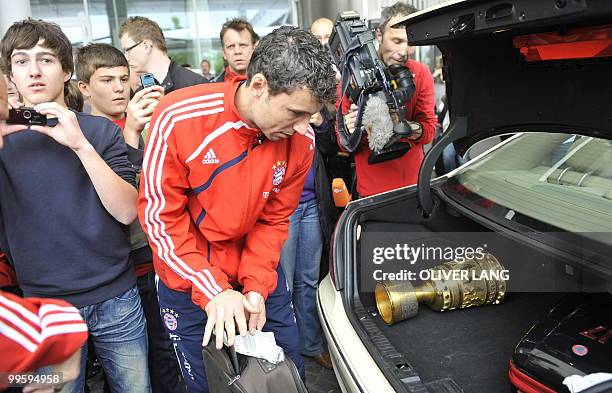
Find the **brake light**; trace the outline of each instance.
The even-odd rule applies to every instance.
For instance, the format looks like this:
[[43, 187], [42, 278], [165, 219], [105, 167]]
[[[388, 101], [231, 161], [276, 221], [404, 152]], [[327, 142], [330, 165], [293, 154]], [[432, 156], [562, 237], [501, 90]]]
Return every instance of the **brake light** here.
[[551, 32], [525, 35], [514, 37], [513, 42], [514, 47], [518, 49], [526, 61], [532, 62], [537, 61], [594, 58], [612, 57], [612, 25], [605, 25], [603, 26], [571, 29], [565, 34], [560, 34], [557, 32]]

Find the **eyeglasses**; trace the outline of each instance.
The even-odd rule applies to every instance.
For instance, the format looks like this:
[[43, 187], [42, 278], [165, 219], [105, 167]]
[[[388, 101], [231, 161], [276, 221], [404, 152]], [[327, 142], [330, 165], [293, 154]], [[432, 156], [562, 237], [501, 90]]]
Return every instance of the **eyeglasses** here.
[[144, 42], [145, 41], [140, 41], [127, 48], [123, 49], [123, 53], [126, 54], [137, 46]]

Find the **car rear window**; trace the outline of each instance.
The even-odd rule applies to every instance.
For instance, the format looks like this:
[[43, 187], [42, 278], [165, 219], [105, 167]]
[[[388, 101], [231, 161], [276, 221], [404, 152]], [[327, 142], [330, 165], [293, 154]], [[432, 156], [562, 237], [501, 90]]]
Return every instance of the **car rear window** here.
[[612, 244], [612, 152], [612, 141], [575, 134], [537, 133], [518, 133], [493, 150], [463, 167], [448, 183], [454, 191], [482, 207], [508, 220], [514, 220], [523, 216], [522, 223], [538, 230], [547, 229], [581, 233], [608, 244]]

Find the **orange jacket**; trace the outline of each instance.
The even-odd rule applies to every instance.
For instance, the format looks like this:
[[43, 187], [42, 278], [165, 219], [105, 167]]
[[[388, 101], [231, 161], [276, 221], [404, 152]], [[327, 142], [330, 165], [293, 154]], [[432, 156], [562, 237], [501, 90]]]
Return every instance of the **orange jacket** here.
[[264, 138], [259, 130], [248, 127], [235, 108], [234, 96], [241, 80], [233, 80], [227, 83], [203, 84], [181, 89], [164, 97], [156, 109], [151, 121], [140, 181], [139, 216], [153, 251], [155, 271], [167, 287], [186, 292], [191, 291], [193, 302], [203, 308], [215, 295], [230, 287], [243, 287], [242, 292], [256, 291], [266, 298], [276, 287], [277, 276], [275, 270], [279, 261], [281, 248], [287, 236], [289, 217], [297, 206], [306, 176], [313, 159], [314, 147], [314, 132], [303, 135], [296, 134], [285, 140], [272, 142]]

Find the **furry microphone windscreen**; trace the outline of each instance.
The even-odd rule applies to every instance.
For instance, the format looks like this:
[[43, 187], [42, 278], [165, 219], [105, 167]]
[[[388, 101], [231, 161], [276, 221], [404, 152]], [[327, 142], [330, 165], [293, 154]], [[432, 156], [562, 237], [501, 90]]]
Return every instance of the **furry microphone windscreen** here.
[[393, 124], [386, 101], [378, 95], [369, 98], [365, 107], [362, 119], [362, 123], [366, 129], [371, 128], [368, 139], [370, 149], [376, 152], [381, 151], [393, 135]]

